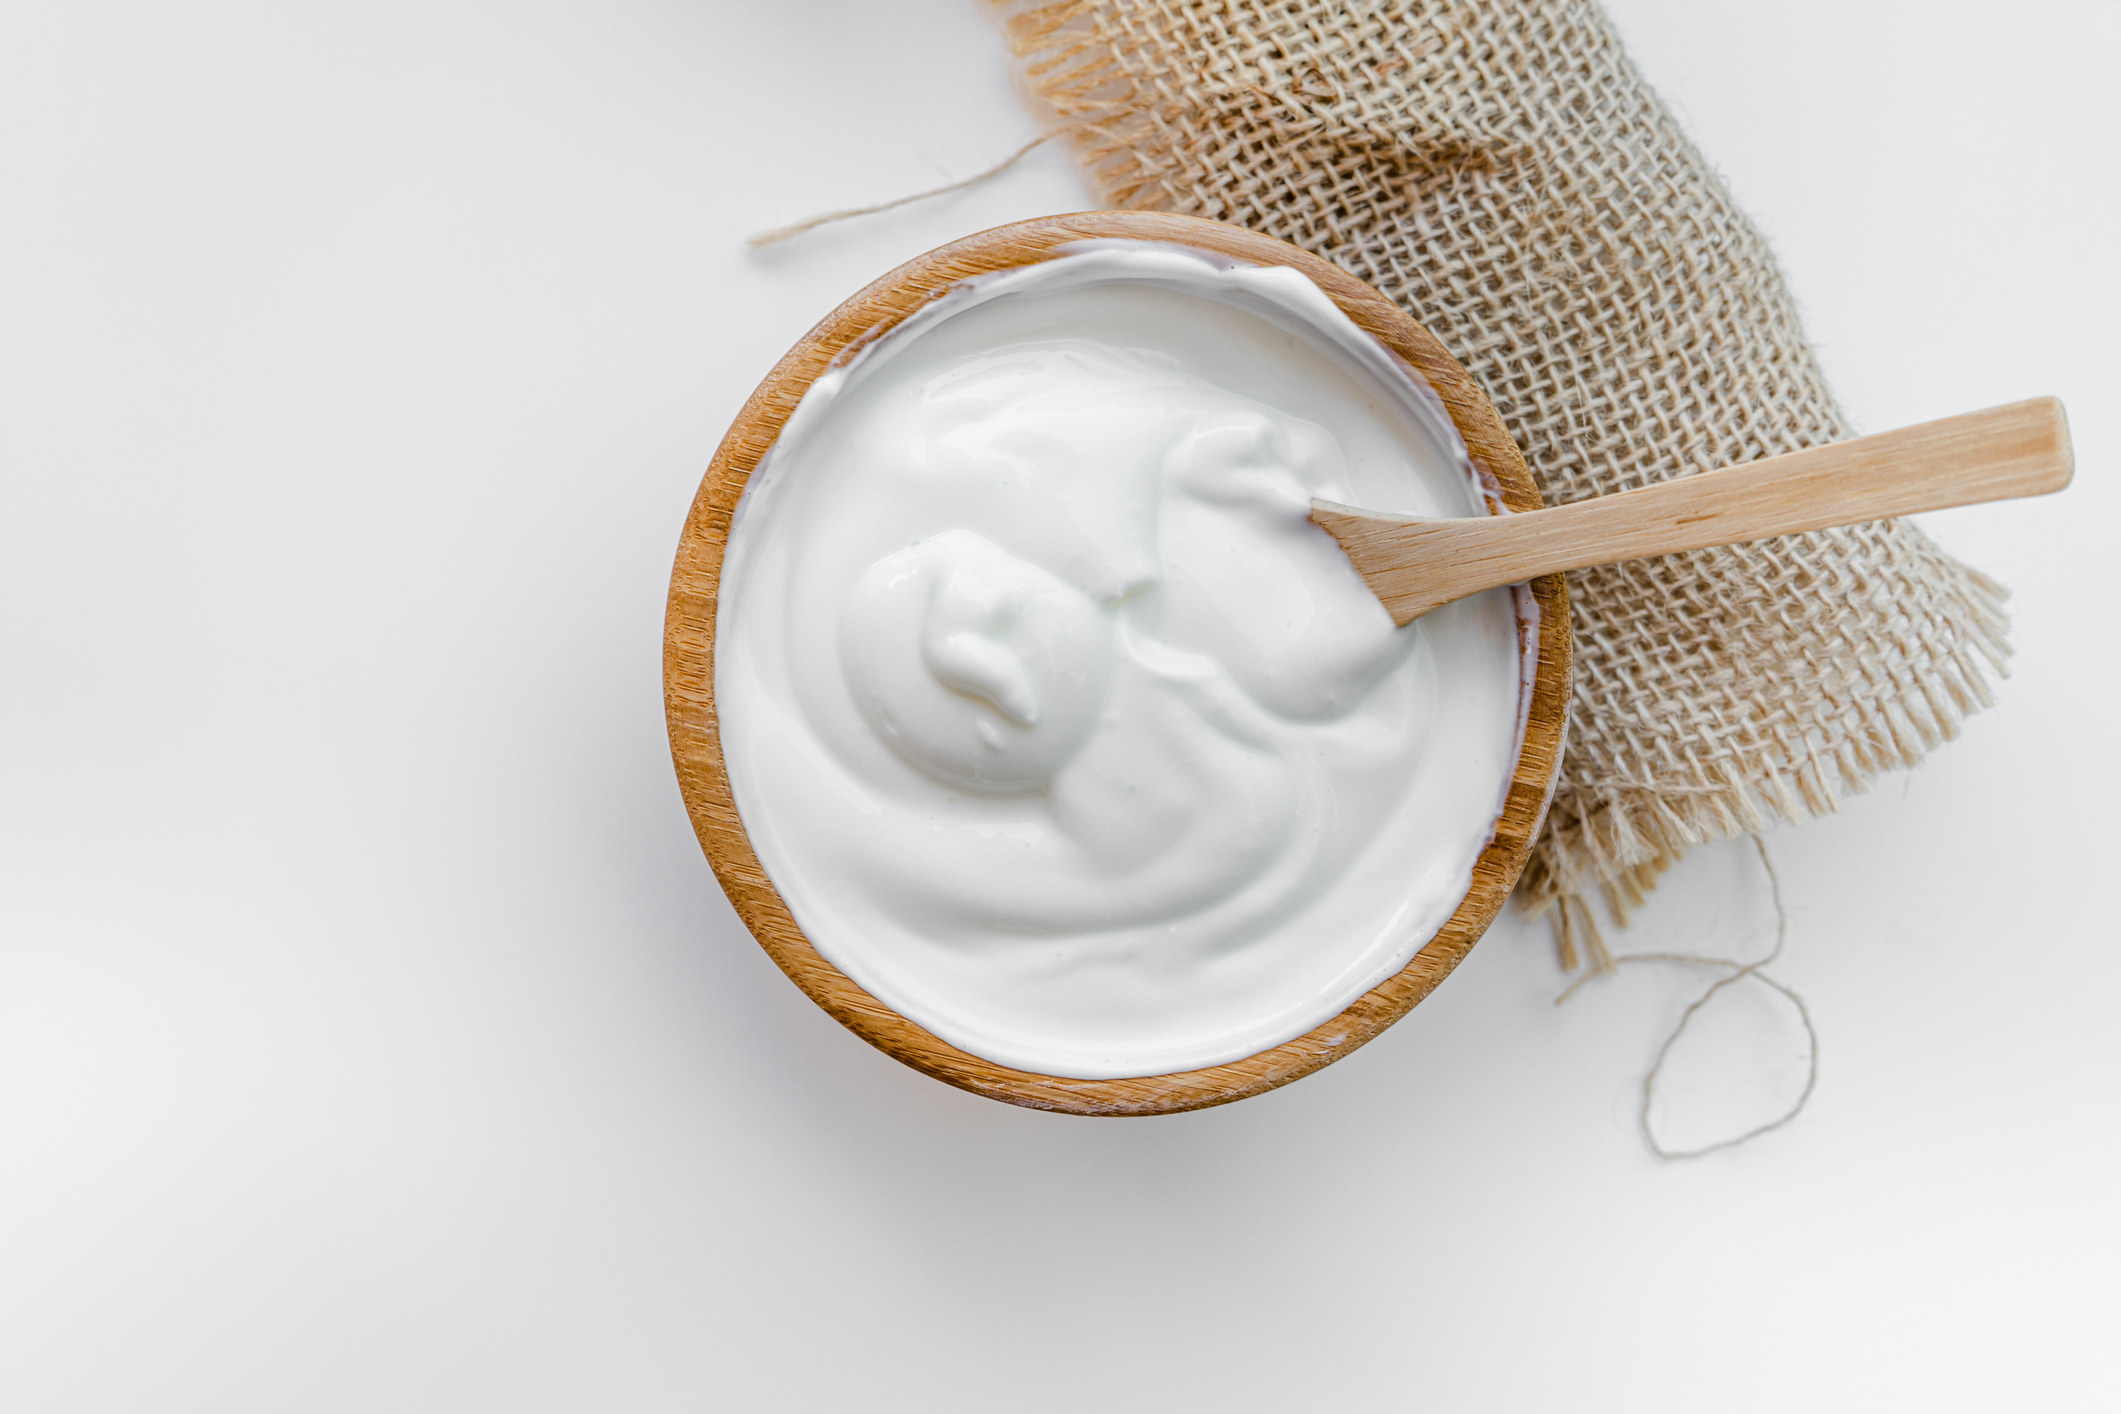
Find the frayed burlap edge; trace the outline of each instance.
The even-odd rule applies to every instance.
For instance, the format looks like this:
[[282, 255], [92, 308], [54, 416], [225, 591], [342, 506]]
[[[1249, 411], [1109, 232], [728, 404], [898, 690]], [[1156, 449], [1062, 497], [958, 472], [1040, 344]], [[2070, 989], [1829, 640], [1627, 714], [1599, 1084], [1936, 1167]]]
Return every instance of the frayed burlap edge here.
[[[1854, 435], [1818, 370], [1770, 251], [1633, 68], [1603, 12], [1589, 0], [1371, 0], [997, 0], [1030, 91], [1066, 124], [1087, 182], [1108, 204], [1229, 219], [1306, 246], [1384, 289], [1447, 343], [1489, 391], [1555, 503]], [[1883, 772], [1913, 766], [1984, 705], [2009, 653], [2003, 586], [1941, 554], [1914, 526], [1889, 522], [1584, 572], [1571, 583], [1578, 663], [1570, 752], [1545, 832], [1517, 891], [1535, 915], [1568, 898], [1601, 897], [1619, 922], [1691, 846], [1827, 813]], [[1585, 908], [1593, 964], [1608, 957]], [[1568, 963], [1574, 929], [1556, 927]]]

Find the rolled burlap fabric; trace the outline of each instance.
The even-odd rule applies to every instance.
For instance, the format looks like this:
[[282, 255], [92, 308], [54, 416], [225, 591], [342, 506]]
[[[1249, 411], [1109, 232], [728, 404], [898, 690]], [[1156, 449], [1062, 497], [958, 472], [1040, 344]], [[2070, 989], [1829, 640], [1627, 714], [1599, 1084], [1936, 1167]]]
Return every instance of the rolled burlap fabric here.
[[[1854, 436], [1821, 373], [1769, 247], [1631, 63], [1609, 19], [1589, 0], [1051, 0], [1003, 5], [1004, 24], [1030, 87], [1069, 125], [1090, 183], [1111, 204], [1204, 216], [1247, 226], [1317, 252], [1384, 291], [1445, 342], [1489, 393], [1552, 505]], [[1545, 834], [1518, 889], [1534, 912], [1595, 889], [1619, 915], [1691, 845], [1823, 812], [1884, 769], [1912, 765], [1990, 697], [1986, 677], [2008, 654], [2002, 586], [1948, 557], [1913, 525], [1885, 522], [1597, 568], [1569, 575], [1577, 654], [1568, 752]]]

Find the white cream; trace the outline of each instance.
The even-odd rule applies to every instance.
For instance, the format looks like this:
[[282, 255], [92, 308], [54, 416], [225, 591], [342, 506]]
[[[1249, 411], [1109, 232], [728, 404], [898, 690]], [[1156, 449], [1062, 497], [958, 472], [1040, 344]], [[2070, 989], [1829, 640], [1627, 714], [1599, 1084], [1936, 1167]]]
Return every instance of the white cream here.
[[1396, 629], [1333, 541], [1306, 519], [1313, 496], [1423, 516], [1483, 515], [1483, 494], [1434, 395], [1295, 270], [1241, 266], [1171, 247], [1090, 241], [1060, 259], [964, 284], [814, 383], [739, 505], [720, 582], [715, 687], [723, 750], [740, 814], [765, 868], [817, 950], [880, 1000], [963, 1050], [1012, 1067], [1081, 1079], [1165, 1073], [1240, 1059], [1321, 1025], [1409, 961], [1464, 899], [1516, 762], [1521, 716], [1520, 596], [1493, 590]]

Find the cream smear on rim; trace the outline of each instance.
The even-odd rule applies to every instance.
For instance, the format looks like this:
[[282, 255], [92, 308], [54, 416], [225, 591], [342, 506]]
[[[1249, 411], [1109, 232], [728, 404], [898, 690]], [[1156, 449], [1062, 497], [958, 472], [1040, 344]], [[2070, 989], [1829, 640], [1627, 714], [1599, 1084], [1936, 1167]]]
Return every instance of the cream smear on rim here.
[[740, 815], [768, 875], [819, 952], [879, 1000], [964, 1051], [1010, 1067], [1083, 1080], [1169, 1073], [1237, 1060], [1311, 1031], [1403, 967], [1463, 901], [1509, 785], [1521, 734], [1528, 595], [1491, 590], [1396, 629], [1334, 542], [1306, 518], [1312, 497], [1431, 517], [1486, 514], [1483, 491], [1443, 410], [1427, 387], [1295, 269], [1241, 265], [1178, 247], [1091, 240], [1048, 262], [967, 281], [815, 381], [746, 490], [728, 538], [716, 622], [715, 695], [725, 761]]

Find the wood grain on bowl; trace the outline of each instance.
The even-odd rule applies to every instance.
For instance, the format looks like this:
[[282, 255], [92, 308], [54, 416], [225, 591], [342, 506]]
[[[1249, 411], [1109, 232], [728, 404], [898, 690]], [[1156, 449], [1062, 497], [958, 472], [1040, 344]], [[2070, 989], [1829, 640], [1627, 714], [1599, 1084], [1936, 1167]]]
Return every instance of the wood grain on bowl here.
[[812, 381], [851, 349], [881, 334], [964, 279], [1052, 259], [1071, 243], [1096, 239], [1159, 241], [1203, 249], [1253, 264], [1290, 266], [1309, 277], [1356, 323], [1417, 370], [1442, 400], [1477, 466], [1510, 511], [1530, 511], [1542, 504], [1523, 460], [1488, 400], [1453, 357], [1410, 317], [1365, 283], [1299, 248], [1222, 223], [1154, 213], [1094, 212], [1030, 220], [971, 236], [906, 263], [853, 296], [800, 340], [748, 398], [708, 469], [683, 530], [671, 584], [665, 635], [666, 714], [677, 775], [699, 840], [734, 907], [769, 955], [819, 1006], [879, 1049], [929, 1075], [979, 1094], [1025, 1106], [1090, 1115], [1149, 1115], [1227, 1103], [1285, 1084], [1352, 1052], [1416, 1006], [1458, 964], [1502, 907], [1530, 852], [1558, 771], [1566, 724], [1570, 649], [1565, 582], [1556, 574], [1535, 581], [1536, 661], [1522, 749], [1494, 835], [1476, 864], [1471, 890], [1442, 930], [1403, 969], [1313, 1031], [1239, 1061], [1180, 1073], [1121, 1079], [1079, 1080], [1008, 1069], [955, 1048], [881, 1003], [814, 950], [760, 864], [734, 804], [719, 739], [713, 692], [716, 594], [732, 516], [744, 488]]

